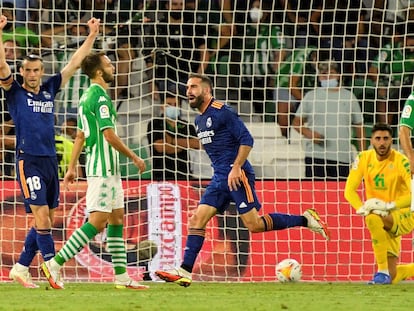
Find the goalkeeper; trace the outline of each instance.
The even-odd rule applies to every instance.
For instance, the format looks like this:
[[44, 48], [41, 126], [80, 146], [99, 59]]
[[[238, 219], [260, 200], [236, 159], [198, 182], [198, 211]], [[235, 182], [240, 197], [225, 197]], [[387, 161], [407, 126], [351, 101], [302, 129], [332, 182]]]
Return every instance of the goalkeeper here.
[[[401, 246], [401, 236], [410, 233], [414, 228], [414, 217], [410, 210], [411, 194], [410, 187], [411, 173], [408, 159], [401, 153], [392, 148], [392, 129], [388, 124], [378, 123], [373, 126], [371, 137], [371, 144], [373, 149], [362, 151], [355, 160], [350, 171], [345, 188], [345, 197], [359, 215], [365, 216], [365, 222], [371, 235], [372, 245], [378, 269], [373, 278], [368, 284], [393, 284], [410, 277], [414, 276], [414, 264], [397, 265]], [[364, 183], [365, 196], [367, 200], [363, 203], [358, 193], [358, 189], [363, 179]]]

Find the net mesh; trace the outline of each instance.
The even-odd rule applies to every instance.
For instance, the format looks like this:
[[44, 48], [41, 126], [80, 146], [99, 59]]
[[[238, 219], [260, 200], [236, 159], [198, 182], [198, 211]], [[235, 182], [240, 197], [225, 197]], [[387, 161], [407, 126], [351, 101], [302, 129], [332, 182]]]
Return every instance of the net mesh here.
[[[44, 59], [45, 78], [62, 69], [87, 36], [87, 20], [92, 16], [102, 19], [102, 33], [96, 41], [95, 50], [105, 50], [116, 68], [116, 80], [109, 90], [118, 114], [117, 131], [122, 140], [146, 161], [147, 169], [141, 177], [129, 159], [120, 157], [126, 200], [125, 235], [127, 241], [129, 274], [137, 278], [154, 279], [153, 270], [177, 265], [181, 262], [189, 218], [194, 211], [212, 173], [209, 160], [202, 150], [189, 150], [188, 164], [192, 173], [185, 180], [151, 181], [153, 144], [147, 134], [148, 123], [162, 114], [163, 94], [169, 93], [178, 94], [182, 99], [181, 118], [192, 123], [197, 113], [189, 107], [185, 97], [185, 81], [189, 72], [204, 71], [214, 81], [214, 97], [231, 105], [245, 122], [255, 139], [255, 146], [249, 158], [255, 169], [257, 180], [256, 188], [262, 207], [261, 213], [275, 212], [301, 214], [308, 208], [315, 208], [328, 223], [332, 233], [332, 241], [328, 242], [305, 228], [251, 235], [241, 222], [233, 205], [224, 215], [216, 216], [207, 226], [206, 241], [194, 268], [194, 279], [222, 281], [276, 281], [276, 263], [286, 258], [294, 258], [302, 264], [304, 281], [359, 281], [369, 279], [376, 270], [370, 237], [361, 217], [357, 216], [343, 197], [344, 181], [305, 179], [305, 139], [291, 125], [292, 117], [302, 97], [317, 86], [315, 63], [323, 59], [334, 60], [339, 66], [343, 86], [354, 94], [363, 117], [367, 143], [371, 125], [377, 121], [387, 121], [396, 128], [403, 102], [411, 92], [414, 72], [411, 37], [412, 8], [408, 1], [396, 1], [385, 6], [384, 1], [261, 1], [162, 1], [26, 1], [28, 7], [2, 5], [2, 12], [11, 11], [15, 18], [14, 27], [24, 35], [11, 31], [11, 39], [20, 43], [8, 61], [18, 80], [18, 58], [29, 53], [40, 53]], [[7, 134], [13, 134], [3, 99], [2, 132], [0, 243], [2, 280], [7, 280], [9, 270], [18, 259], [27, 232], [34, 221], [24, 213], [23, 201], [15, 175], [13, 142], [8, 144]], [[110, 281], [113, 275], [104, 232], [87, 245], [76, 258], [65, 264], [63, 277], [67, 280], [78, 281], [87, 280]], [[80, 177], [80, 182], [68, 191], [62, 189], [53, 232], [58, 251], [72, 232], [86, 220], [85, 201], [86, 181]], [[61, 91], [56, 100], [56, 131], [68, 137], [76, 125], [68, 125], [70, 119], [75, 118], [80, 97], [89, 84], [87, 77], [79, 70]], [[410, 237], [402, 237], [401, 262], [414, 261]], [[36, 269], [42, 260], [39, 254], [32, 263], [31, 270], [35, 280], [41, 279]], [[358, 150], [358, 140], [353, 131], [352, 148], [353, 157]], [[60, 159], [64, 158], [65, 149], [58, 149]], [[176, 6], [187, 9], [172, 13]], [[250, 10], [251, 6], [261, 6], [261, 10]], [[173, 22], [182, 17], [182, 23]]]

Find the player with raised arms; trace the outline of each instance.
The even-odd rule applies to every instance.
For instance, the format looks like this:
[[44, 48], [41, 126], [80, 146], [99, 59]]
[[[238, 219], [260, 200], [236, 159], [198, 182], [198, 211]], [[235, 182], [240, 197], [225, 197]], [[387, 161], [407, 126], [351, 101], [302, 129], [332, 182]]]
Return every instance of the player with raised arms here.
[[[33, 214], [35, 225], [29, 230], [24, 243], [24, 247], [19, 259], [10, 272], [9, 277], [28, 288], [34, 288], [39, 287], [33, 282], [28, 268], [39, 249], [45, 262], [49, 260], [55, 255], [55, 247], [51, 232], [54, 215], [54, 210], [59, 204], [59, 188], [58, 167], [55, 143], [55, 108], [54, 100], [57, 93], [69, 80], [78, 69], [85, 56], [89, 54], [99, 33], [100, 19], [91, 18], [88, 22], [89, 30], [89, 35], [61, 72], [52, 76], [42, 84], [41, 80], [44, 73], [43, 59], [37, 55], [29, 55], [24, 57], [20, 69], [20, 74], [24, 80], [22, 84], [15, 80], [6, 61], [4, 46], [0, 39], [0, 85], [5, 91], [5, 96], [8, 108], [16, 128], [16, 172], [24, 200], [26, 212]], [[7, 19], [3, 14], [0, 18], [0, 38], [7, 23]]]

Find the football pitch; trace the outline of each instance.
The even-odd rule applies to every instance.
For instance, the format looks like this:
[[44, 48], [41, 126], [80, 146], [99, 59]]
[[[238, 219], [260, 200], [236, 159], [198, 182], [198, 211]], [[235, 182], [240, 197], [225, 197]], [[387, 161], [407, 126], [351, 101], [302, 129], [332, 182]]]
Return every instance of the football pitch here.
[[95, 283], [65, 283], [66, 290], [52, 290], [47, 283], [41, 283], [39, 289], [26, 289], [17, 284], [7, 283], [0, 284], [0, 310], [51, 310], [68, 311], [78, 310], [82, 311], [91, 310], [143, 310], [166, 310], [170, 311], [181, 310], [204, 310], [208, 311], [223, 310], [228, 311], [269, 310], [314, 311], [318, 310], [335, 311], [347, 310], [356, 311], [372, 311], [414, 310], [414, 283], [407, 282], [391, 286], [371, 286], [361, 283], [312, 283], [304, 282], [284, 284], [278, 283], [224, 283], [196, 282], [186, 289], [177, 285], [157, 282], [149, 282], [150, 289], [138, 291], [130, 290], [115, 290], [111, 284]]

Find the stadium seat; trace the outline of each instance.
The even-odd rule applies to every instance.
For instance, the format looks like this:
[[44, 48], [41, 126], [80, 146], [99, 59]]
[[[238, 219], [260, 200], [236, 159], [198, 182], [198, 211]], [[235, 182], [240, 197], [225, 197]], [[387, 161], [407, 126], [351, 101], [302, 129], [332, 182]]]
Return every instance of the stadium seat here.
[[249, 159], [254, 167], [258, 178], [264, 178], [299, 179], [303, 177], [305, 172], [304, 163], [304, 154], [301, 144], [288, 144], [288, 140], [281, 135], [280, 128], [277, 123], [259, 123], [254, 122], [250, 123], [246, 123], [246, 125], [255, 139], [254, 147], [250, 154]]

